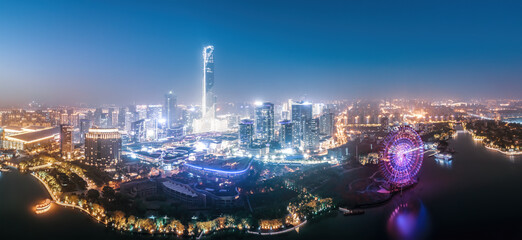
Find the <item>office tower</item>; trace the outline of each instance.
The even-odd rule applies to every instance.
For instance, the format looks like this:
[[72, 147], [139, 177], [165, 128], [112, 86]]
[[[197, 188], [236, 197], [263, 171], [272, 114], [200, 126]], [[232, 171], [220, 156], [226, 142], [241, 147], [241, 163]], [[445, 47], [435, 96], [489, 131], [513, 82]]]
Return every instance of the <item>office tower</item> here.
[[119, 130], [125, 130], [125, 128], [126, 116], [127, 112], [125, 107], [120, 107], [118, 113], [118, 121], [117, 126]]
[[144, 141], [146, 137], [145, 124], [145, 120], [143, 119], [136, 121], [131, 124], [131, 133], [132, 141], [135, 142], [140, 142]]
[[139, 120], [146, 119], [147, 117], [148, 106], [146, 105], [136, 105], [136, 114], [137, 116], [136, 121]]
[[85, 144], [85, 159], [87, 164], [98, 167], [104, 169], [116, 165], [120, 160], [122, 142], [121, 141], [121, 136], [117, 129], [91, 128], [86, 135]]
[[309, 129], [309, 125], [312, 119], [312, 105], [307, 102], [296, 102], [292, 104], [291, 111], [292, 112], [293, 134], [292, 133], [294, 145], [296, 147], [303, 147], [304, 145], [303, 143], [306, 129]]
[[308, 124], [305, 125], [305, 132], [303, 137], [304, 141], [304, 149], [309, 150], [314, 150], [318, 148], [319, 146], [319, 118], [315, 118], [310, 120]]
[[111, 119], [109, 123], [113, 128], [118, 128], [118, 124], [119, 120], [118, 115], [119, 117], [119, 112], [114, 109], [113, 109], [112, 113], [108, 113], [111, 115]]
[[147, 108], [147, 113], [146, 118], [152, 120], [158, 120], [162, 118], [163, 105], [148, 105]]
[[97, 108], [94, 113], [93, 117], [94, 117], [93, 125], [98, 126], [102, 125], [101, 124], [101, 120], [102, 110], [101, 108]]
[[239, 125], [239, 142], [241, 147], [246, 148], [250, 147], [252, 145], [254, 132], [254, 121], [253, 121], [249, 119], [242, 119]]
[[203, 82], [202, 105], [202, 110], [203, 118], [215, 118], [215, 106], [216, 100], [215, 102], [214, 87], [214, 61], [213, 57], [214, 53], [214, 46], [206, 46], [203, 51], [204, 68]]
[[292, 133], [292, 122], [289, 120], [283, 120], [279, 122], [280, 126], [279, 134], [280, 144], [282, 148], [292, 148], [293, 146]]
[[319, 119], [320, 123], [320, 134], [322, 134], [328, 136], [333, 136], [334, 132], [334, 114], [330, 112], [325, 112], [327, 113], [322, 114]]
[[109, 108], [107, 114], [107, 125], [103, 127], [113, 127], [113, 116], [114, 110], [113, 108]]
[[262, 103], [256, 103], [255, 112], [256, 136], [256, 138], [263, 141], [268, 142], [272, 141], [274, 136], [274, 104], [267, 102]]
[[173, 128], [176, 122], [176, 111], [177, 101], [176, 96], [173, 95], [172, 91], [169, 92], [169, 93], [165, 95], [165, 102], [163, 112], [163, 117], [165, 120], [165, 126], [168, 128]]
[[73, 149], [73, 126], [64, 124], [63, 124], [61, 125], [60, 126], [60, 150], [62, 158], [70, 159], [72, 157]]
[[85, 142], [85, 138], [88, 131], [92, 126], [92, 121], [89, 119], [81, 119], [80, 122], [80, 142], [83, 143]]

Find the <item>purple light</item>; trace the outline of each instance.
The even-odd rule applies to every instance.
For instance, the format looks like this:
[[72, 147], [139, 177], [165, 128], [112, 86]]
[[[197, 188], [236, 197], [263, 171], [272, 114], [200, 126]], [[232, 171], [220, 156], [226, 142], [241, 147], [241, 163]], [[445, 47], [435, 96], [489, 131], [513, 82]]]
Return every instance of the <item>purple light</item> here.
[[408, 126], [402, 126], [396, 131], [389, 134], [383, 142], [382, 160], [379, 163], [381, 171], [388, 181], [396, 186], [402, 186], [410, 184], [413, 182], [419, 171], [422, 164], [423, 156], [423, 143], [417, 132], [412, 128]]

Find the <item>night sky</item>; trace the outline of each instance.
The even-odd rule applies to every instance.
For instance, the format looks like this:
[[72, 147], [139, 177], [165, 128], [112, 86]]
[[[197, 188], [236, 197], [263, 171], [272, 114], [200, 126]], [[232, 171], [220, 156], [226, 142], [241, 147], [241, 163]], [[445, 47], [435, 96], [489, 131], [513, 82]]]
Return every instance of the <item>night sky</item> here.
[[51, 104], [150, 103], [161, 103], [165, 93], [172, 89], [181, 104], [199, 103], [202, 74], [202, 48], [210, 43], [215, 46], [215, 77], [218, 102], [229, 101], [279, 100], [306, 97], [312, 100], [367, 98], [379, 97], [472, 98], [484, 97], [507, 98], [522, 98], [522, 1], [439, 1], [324, 1], [69, 1], [12, 1], [0, 0], [0, 105], [25, 104], [33, 100]]

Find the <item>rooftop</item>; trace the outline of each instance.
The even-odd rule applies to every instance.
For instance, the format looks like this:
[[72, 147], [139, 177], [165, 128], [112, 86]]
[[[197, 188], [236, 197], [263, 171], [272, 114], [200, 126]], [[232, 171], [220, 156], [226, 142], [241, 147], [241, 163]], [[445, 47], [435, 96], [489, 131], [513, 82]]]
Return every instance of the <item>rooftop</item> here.
[[59, 134], [59, 127], [50, 127], [52, 128], [47, 128], [42, 130], [31, 132], [14, 135], [8, 136], [7, 135], [6, 139], [16, 141], [21, 141], [25, 143], [30, 143], [39, 141], [47, 139]]

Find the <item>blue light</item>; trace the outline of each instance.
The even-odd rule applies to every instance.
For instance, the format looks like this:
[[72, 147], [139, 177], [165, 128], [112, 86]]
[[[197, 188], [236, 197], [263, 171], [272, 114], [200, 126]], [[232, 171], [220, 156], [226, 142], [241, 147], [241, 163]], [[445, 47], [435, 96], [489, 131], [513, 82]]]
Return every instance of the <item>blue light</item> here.
[[210, 168], [206, 168], [198, 166], [192, 165], [193, 164], [184, 163], [184, 165], [200, 170], [207, 171], [222, 173], [227, 174], [241, 174], [247, 171], [250, 167], [253, 160], [253, 158], [249, 163], [247, 167], [245, 169], [236, 171], [228, 171], [216, 169]]

